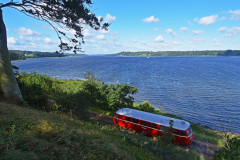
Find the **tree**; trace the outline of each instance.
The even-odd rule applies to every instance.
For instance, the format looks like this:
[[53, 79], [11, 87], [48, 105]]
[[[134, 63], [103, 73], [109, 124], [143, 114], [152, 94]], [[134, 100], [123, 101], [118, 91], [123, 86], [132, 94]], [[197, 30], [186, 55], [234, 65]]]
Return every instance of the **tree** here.
[[233, 160], [240, 159], [240, 137], [236, 137], [230, 138], [228, 134], [227, 136], [225, 133], [225, 140], [228, 140], [225, 143], [224, 147], [221, 149], [215, 152], [215, 155], [213, 159], [216, 160]]
[[[89, 10], [92, 4], [91, 0], [23, 0], [19, 1], [9, 0], [9, 2], [4, 3], [0, 3], [0, 91], [6, 99], [10, 99], [15, 102], [23, 99], [20, 91], [12, 69], [11, 63], [9, 58], [9, 54], [7, 46], [7, 40], [6, 29], [3, 18], [2, 13], [2, 8], [6, 7], [10, 7], [15, 9], [29, 16], [38, 20], [43, 21], [49, 24], [55, 31], [60, 41], [58, 53], [63, 54], [64, 51], [69, 51], [71, 50], [75, 53], [82, 50], [80, 46], [84, 43], [83, 36], [83, 26], [86, 25], [96, 30], [102, 29], [106, 29], [110, 25], [107, 23], [103, 23], [103, 18], [99, 18]], [[71, 30], [72, 28], [76, 33], [72, 36], [67, 35], [63, 30]], [[64, 39], [69, 40], [66, 43]]]

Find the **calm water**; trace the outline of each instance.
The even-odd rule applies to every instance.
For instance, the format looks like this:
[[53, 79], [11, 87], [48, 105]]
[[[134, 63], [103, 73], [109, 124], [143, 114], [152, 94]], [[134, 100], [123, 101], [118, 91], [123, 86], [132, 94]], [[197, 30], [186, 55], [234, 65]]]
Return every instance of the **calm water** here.
[[148, 58], [144, 57], [109, 57], [99, 56], [97, 57], [88, 56], [84, 57], [58, 58], [28, 59], [24, 61], [14, 61], [13, 64], [19, 67], [20, 72], [27, 72], [34, 71], [40, 74], [44, 74], [62, 79], [83, 79], [85, 72], [93, 72], [97, 78], [107, 83], [126, 83], [131, 84], [139, 89], [139, 93], [135, 97], [136, 102], [149, 101], [156, 107], [162, 106], [160, 109], [180, 116], [190, 121], [206, 125], [214, 129], [219, 128], [221, 122], [226, 126], [230, 123], [231, 131], [240, 133], [240, 57], [152, 57]]

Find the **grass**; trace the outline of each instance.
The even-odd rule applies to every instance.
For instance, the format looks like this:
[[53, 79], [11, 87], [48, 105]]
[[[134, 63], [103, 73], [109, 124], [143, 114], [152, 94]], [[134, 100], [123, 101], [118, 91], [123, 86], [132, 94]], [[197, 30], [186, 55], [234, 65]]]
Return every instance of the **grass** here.
[[44, 112], [30, 108], [24, 108], [19, 106], [2, 103], [0, 103], [0, 159], [70, 159], [187, 159], [185, 160], [200, 159], [195, 153], [181, 151], [171, 144], [166, 146], [158, 141], [154, 141], [149, 138], [148, 137], [136, 134], [131, 134], [125, 131], [122, 131], [113, 125], [107, 125], [101, 124], [95, 121], [87, 120], [77, 120], [67, 116]]

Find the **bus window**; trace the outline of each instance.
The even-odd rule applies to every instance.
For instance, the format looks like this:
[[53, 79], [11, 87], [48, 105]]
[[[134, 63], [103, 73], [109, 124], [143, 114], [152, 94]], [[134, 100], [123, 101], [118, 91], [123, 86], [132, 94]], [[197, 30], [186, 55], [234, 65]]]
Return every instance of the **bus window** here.
[[150, 127], [155, 128], [157, 128], [157, 124], [150, 123]]
[[138, 124], [138, 120], [137, 119], [133, 119], [133, 123], [134, 123]]
[[141, 125], [143, 125], [147, 126], [147, 122], [143, 121], [141, 121]]
[[189, 135], [193, 132], [192, 131], [190, 127], [187, 131], [187, 135]]
[[185, 132], [184, 131], [180, 131], [180, 135], [182, 136], [186, 136]]
[[127, 121], [131, 121], [129, 117], [125, 117], [126, 122]]
[[173, 133], [179, 135], [180, 135], [180, 131], [176, 129], [173, 129]]

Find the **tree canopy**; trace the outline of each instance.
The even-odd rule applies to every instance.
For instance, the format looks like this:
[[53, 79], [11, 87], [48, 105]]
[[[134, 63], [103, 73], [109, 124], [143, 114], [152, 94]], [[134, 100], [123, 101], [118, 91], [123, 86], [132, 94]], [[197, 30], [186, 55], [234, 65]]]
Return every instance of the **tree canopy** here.
[[[83, 36], [84, 38], [83, 31], [83, 25], [87, 25], [96, 30], [102, 29], [106, 30], [109, 25], [108, 23], [103, 23], [103, 18], [99, 18], [93, 13], [92, 13], [90, 9], [92, 4], [91, 0], [28, 0], [16, 1], [12, 0], [6, 3], [0, 3], [0, 8], [9, 7], [13, 8], [29, 16], [47, 23], [55, 30], [60, 41], [59, 48], [60, 46], [60, 53], [62, 53], [67, 50], [67, 51], [71, 50], [75, 53], [78, 51], [82, 51], [81, 47], [80, 47], [83, 42], [84, 44]], [[64, 32], [64, 30], [71, 30], [73, 29], [76, 33], [71, 37]], [[64, 41], [64, 36], [68, 41], [68, 42]]]
[[[57, 52], [61, 54], [65, 51], [69, 51], [71, 50], [75, 53], [82, 51], [81, 44], [84, 43], [83, 36], [84, 38], [83, 30], [85, 25], [90, 27], [95, 30], [105, 29], [106, 30], [109, 25], [108, 23], [104, 23], [102, 18], [97, 17], [91, 10], [92, 0], [8, 0], [10, 1], [5, 0], [0, 2], [0, 96], [15, 102], [22, 101], [22, 96], [17, 82], [13, 72], [12, 66], [10, 60], [9, 53], [7, 45], [7, 36], [6, 29], [3, 18], [2, 9], [6, 7], [13, 8], [29, 16], [38, 20], [43, 21], [49, 24], [55, 31], [60, 41], [59, 48], [61, 49]], [[74, 30], [73, 35], [66, 34], [66, 30]]]

